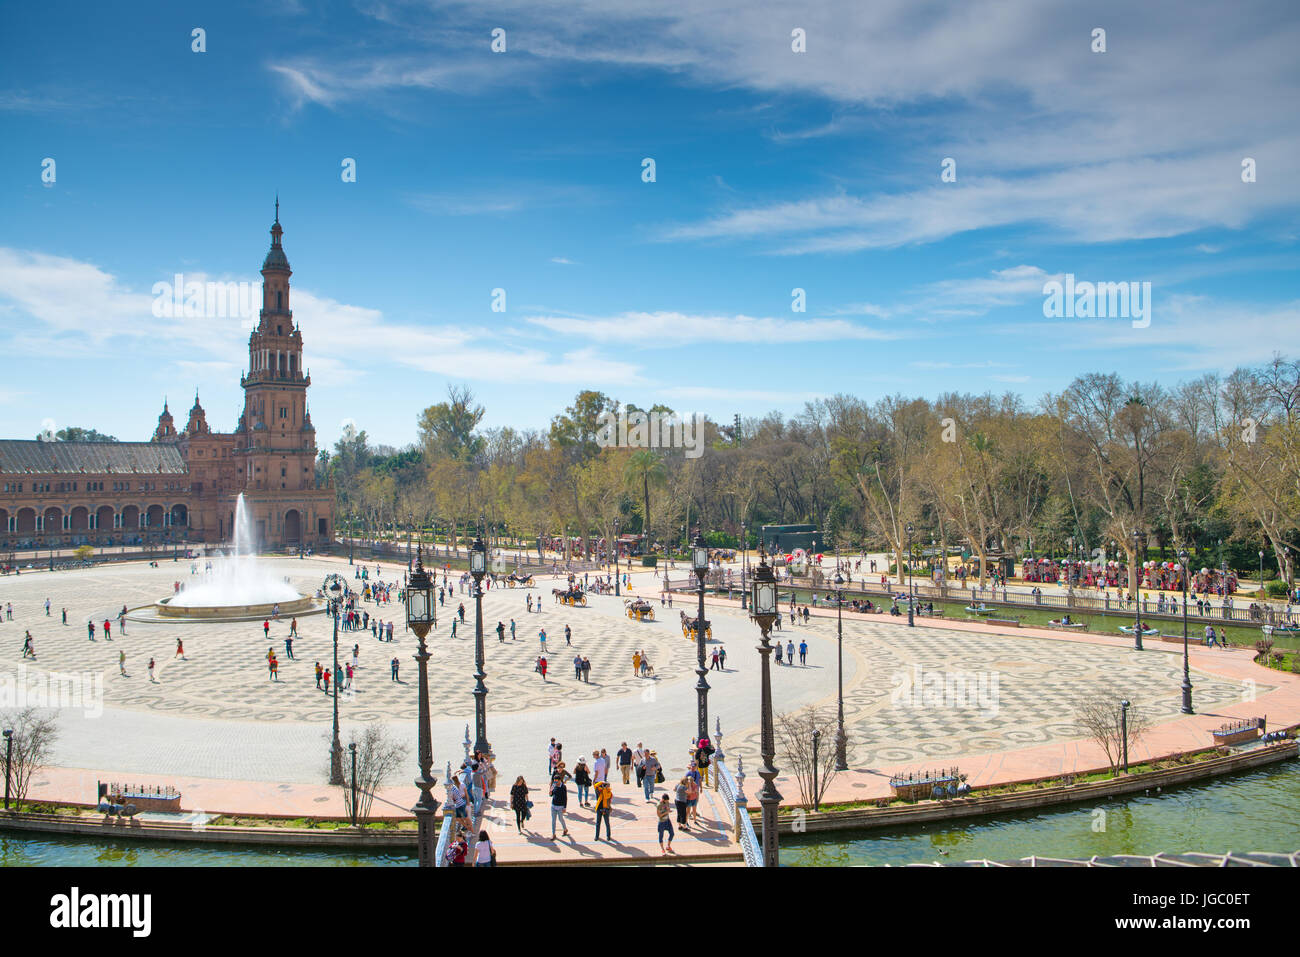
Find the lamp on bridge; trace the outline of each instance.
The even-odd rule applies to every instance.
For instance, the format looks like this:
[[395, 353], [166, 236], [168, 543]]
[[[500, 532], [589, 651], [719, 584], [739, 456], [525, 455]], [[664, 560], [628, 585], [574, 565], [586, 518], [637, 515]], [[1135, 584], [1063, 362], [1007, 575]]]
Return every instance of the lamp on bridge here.
[[406, 607], [407, 625], [416, 635], [419, 642], [416, 658], [419, 675], [418, 700], [418, 739], [420, 774], [415, 783], [420, 790], [420, 798], [413, 810], [418, 823], [418, 858], [420, 867], [435, 867], [434, 817], [439, 804], [430, 792], [437, 780], [430, 775], [433, 760], [428, 689], [428, 661], [430, 656], [425, 643], [426, 636], [435, 622], [433, 584], [422, 564], [422, 546], [417, 546], [416, 569], [408, 581], [406, 593]]
[[779, 842], [777, 830], [777, 814], [781, 797], [774, 784], [778, 771], [773, 764], [775, 753], [770, 667], [771, 646], [769, 642], [769, 635], [778, 614], [777, 585], [772, 568], [767, 564], [765, 551], [760, 550], [760, 564], [752, 576], [751, 615], [760, 628], [762, 643], [759, 647], [761, 658], [761, 764], [759, 773], [764, 782], [759, 798], [762, 808], [762, 841], [765, 867], [779, 867]]

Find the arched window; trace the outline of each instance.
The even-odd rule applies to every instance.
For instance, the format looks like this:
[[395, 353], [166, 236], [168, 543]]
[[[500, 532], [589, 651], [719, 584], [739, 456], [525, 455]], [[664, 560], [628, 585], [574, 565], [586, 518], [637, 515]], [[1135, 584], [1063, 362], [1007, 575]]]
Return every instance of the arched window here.
[[276, 297], [276, 307], [279, 311], [282, 307], [282, 292], [277, 290]]

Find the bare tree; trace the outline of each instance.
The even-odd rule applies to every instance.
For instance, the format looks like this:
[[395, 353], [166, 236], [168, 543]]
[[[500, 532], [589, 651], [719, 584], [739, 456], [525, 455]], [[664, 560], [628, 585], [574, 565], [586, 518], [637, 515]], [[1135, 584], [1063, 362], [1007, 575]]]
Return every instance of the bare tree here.
[[349, 745], [356, 745], [355, 780], [350, 762], [351, 754], [345, 752], [345, 782], [342, 786], [346, 813], [351, 817], [354, 787], [356, 793], [356, 816], [358, 823], [363, 825], [368, 820], [375, 793], [407, 757], [408, 749], [390, 736], [382, 723], [375, 722], [365, 726], [359, 734], [354, 730], [350, 736]]
[[1126, 725], [1129, 751], [1152, 726], [1145, 710], [1130, 702], [1125, 719], [1122, 692], [1109, 684], [1086, 688], [1074, 702], [1075, 719], [1082, 725], [1089, 737], [1101, 747], [1109, 763], [1113, 776], [1117, 776], [1123, 761]]
[[58, 736], [55, 712], [31, 707], [7, 712], [0, 718], [5, 729], [12, 731], [12, 754], [6, 772], [14, 796], [19, 806], [25, 800], [33, 775], [47, 765]]
[[[776, 716], [776, 728], [782, 763], [792, 769], [800, 794], [801, 804], [811, 806], [820, 802], [835, 774], [835, 741], [837, 733], [836, 715], [828, 709], [818, 709], [811, 705], [792, 713], [781, 713]], [[820, 732], [817, 757], [814, 763], [814, 734]], [[816, 768], [816, 788], [814, 794], [814, 768]]]

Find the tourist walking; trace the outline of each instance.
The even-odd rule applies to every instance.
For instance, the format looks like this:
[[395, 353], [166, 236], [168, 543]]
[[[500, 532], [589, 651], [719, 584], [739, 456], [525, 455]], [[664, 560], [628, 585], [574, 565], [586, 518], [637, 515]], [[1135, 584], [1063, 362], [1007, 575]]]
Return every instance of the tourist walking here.
[[544, 628], [539, 630], [539, 640], [541, 648], [541, 651], [543, 655], [547, 654], [548, 650], [546, 646], [547, 638], [546, 633]]
[[390, 663], [391, 673], [391, 680], [395, 682], [399, 682], [400, 659], [395, 656]]
[[570, 626], [566, 622], [564, 630], [566, 646], [571, 646], [571, 634], [572, 634]]
[[276, 681], [278, 682], [278, 661], [273, 652], [268, 659], [269, 673], [269, 680]]
[[291, 637], [297, 637], [297, 621], [295, 615], [292, 619], [289, 633]]
[[634, 676], [640, 676], [641, 656], [640, 650], [634, 652], [632, 660], [633, 662], [633, 670]]
[[612, 842], [611, 826], [612, 798], [612, 790], [607, 782], [598, 781], [595, 786], [595, 840], [600, 841], [600, 830], [602, 819], [605, 825], [606, 833], [606, 840]]
[[725, 670], [725, 662], [726, 654], [725, 647], [720, 647], [718, 650], [718, 655], [720, 670]]
[[618, 766], [622, 776], [622, 783], [626, 785], [630, 783], [629, 778], [632, 767], [633, 753], [629, 748], [627, 742], [622, 742], [621, 747], [616, 753], [616, 758]]
[[265, 638], [269, 639], [269, 631], [270, 625], [269, 620], [265, 619], [263, 625]]
[[315, 671], [316, 687], [320, 690], [323, 673], [323, 668], [318, 660], [315, 664]]
[[689, 807], [688, 800], [689, 785], [687, 778], [683, 777], [674, 787], [674, 802], [677, 814], [677, 824], [684, 830], [689, 830], [687, 815]]
[[512, 618], [510, 622], [510, 628], [511, 640], [514, 641], [516, 640], [516, 621]]
[[786, 657], [788, 665], [793, 666], [794, 660], [795, 648], [792, 640], [787, 642], [786, 651]]
[[801, 640], [799, 647], [799, 657], [801, 666], [806, 664], [807, 645], [806, 641]]
[[565, 779], [566, 775], [563, 771], [563, 761], [557, 767], [557, 773], [550, 782], [551, 840], [556, 840], [555, 828], [558, 820], [563, 830], [563, 836], [569, 837], [565, 815], [568, 794]]
[[583, 681], [589, 683], [591, 664], [588, 657], [584, 657], [582, 660], [582, 664], [581, 669]]
[[124, 651], [119, 651], [119, 670], [121, 676], [127, 676], [125, 669], [126, 656]]
[[526, 784], [525, 779], [522, 775], [517, 777], [516, 781], [512, 787], [510, 793], [511, 808], [515, 811], [517, 832], [522, 833], [523, 825], [530, 817], [530, 809], [533, 803], [528, 800], [529, 789]]
[[588, 806], [588, 799], [592, 782], [589, 770], [584, 757], [580, 757], [573, 771], [573, 779], [576, 787], [579, 804], [584, 808]]
[[647, 803], [652, 803], [656, 784], [662, 768], [655, 751], [651, 750], [647, 754], [643, 762], [643, 775], [642, 782]]
[[610, 759], [605, 748], [601, 748], [599, 756], [595, 761], [593, 771], [594, 781], [608, 783], [608, 776], [610, 764]]
[[22, 658], [36, 660], [36, 656], [34, 650], [33, 640], [30, 631], [26, 631], [22, 652]]
[[285, 645], [287, 659], [293, 660], [294, 658], [292, 644], [293, 646], [293, 637], [287, 637], [284, 641]]
[[539, 656], [536, 662], [535, 670], [542, 676], [544, 683], [546, 682], [547, 666], [547, 660], [545, 656]]
[[575, 680], [581, 680], [582, 674], [582, 657], [579, 655], [575, 655], [573, 661], [575, 672]]
[[496, 865], [496, 852], [486, 830], [481, 829], [475, 849], [475, 867], [491, 867]]
[[155, 659], [151, 657], [149, 661], [148, 668], [149, 679], [151, 683], [156, 683], [155, 672]]
[[103, 631], [106, 641], [111, 641], [111, 622], [106, 618], [103, 623]]
[[187, 660], [184, 651], [182, 639], [178, 637], [176, 651], [174, 658], [179, 658], [182, 660]]
[[[661, 851], [665, 855], [673, 853], [671, 846], [674, 834], [671, 818], [671, 811], [668, 794], [664, 794], [656, 807], [657, 821], [658, 839]], [[667, 837], [667, 845], [665, 849], [665, 833]]]
[[504, 643], [504, 637], [505, 627], [503, 622], [499, 621], [496, 630], [498, 637], [499, 643]]
[[324, 693], [329, 694], [329, 688], [331, 677], [331, 673], [328, 669], [324, 669], [321, 676]]

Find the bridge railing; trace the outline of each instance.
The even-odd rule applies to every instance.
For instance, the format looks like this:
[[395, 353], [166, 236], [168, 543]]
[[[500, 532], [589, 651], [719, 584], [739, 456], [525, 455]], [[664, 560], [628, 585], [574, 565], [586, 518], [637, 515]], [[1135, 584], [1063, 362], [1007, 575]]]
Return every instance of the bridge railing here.
[[743, 789], [744, 774], [742, 761], [738, 768], [738, 772], [735, 776], [716, 753], [712, 759], [715, 785], [724, 802], [730, 821], [734, 839], [740, 844], [746, 867], [763, 867], [762, 847], [755, 832], [747, 810], [748, 802]]

